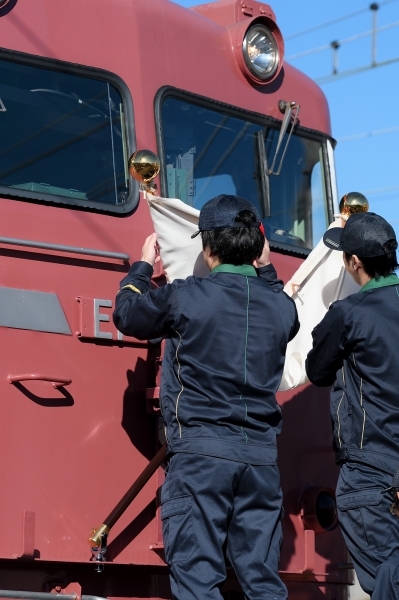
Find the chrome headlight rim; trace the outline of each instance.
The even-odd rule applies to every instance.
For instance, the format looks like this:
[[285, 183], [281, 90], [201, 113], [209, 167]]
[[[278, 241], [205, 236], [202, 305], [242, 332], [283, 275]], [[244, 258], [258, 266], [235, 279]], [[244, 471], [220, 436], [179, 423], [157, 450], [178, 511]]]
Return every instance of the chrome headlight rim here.
[[[247, 68], [252, 77], [254, 77], [262, 82], [267, 82], [273, 78], [280, 66], [280, 51], [278, 42], [272, 31], [263, 23], [259, 22], [255, 22], [247, 29], [242, 42], [242, 52], [246, 68]], [[274, 60], [271, 68], [269, 68], [263, 73], [254, 66], [249, 54], [249, 49], [251, 37], [255, 33], [263, 33], [272, 46], [274, 54]]]

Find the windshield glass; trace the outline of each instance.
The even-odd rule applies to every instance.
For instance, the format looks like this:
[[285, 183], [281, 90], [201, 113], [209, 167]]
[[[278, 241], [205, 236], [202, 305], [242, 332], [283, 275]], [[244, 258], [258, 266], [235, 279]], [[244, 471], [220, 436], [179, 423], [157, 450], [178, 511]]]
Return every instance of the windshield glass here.
[[68, 201], [86, 206], [117, 205], [127, 202], [129, 191], [129, 181], [126, 169], [126, 152], [124, 135], [122, 98], [118, 90], [108, 82], [87, 77], [4, 60], [0, 60], [0, 137], [2, 141], [0, 152], [0, 186], [10, 188], [9, 194], [23, 190], [36, 194], [51, 196], [51, 200]]
[[269, 177], [271, 217], [266, 217], [265, 191], [262, 187], [261, 170], [257, 147], [259, 134], [263, 136], [268, 164], [272, 164], [279, 132], [278, 128], [267, 127], [258, 123], [175, 98], [166, 97], [161, 106], [161, 128], [168, 197], [175, 197], [192, 206], [199, 209], [211, 198], [221, 193], [234, 194], [247, 198], [258, 207], [269, 239], [275, 246], [311, 249], [318, 241], [329, 224], [324, 175], [322, 143], [293, 134], [286, 153], [280, 175]]

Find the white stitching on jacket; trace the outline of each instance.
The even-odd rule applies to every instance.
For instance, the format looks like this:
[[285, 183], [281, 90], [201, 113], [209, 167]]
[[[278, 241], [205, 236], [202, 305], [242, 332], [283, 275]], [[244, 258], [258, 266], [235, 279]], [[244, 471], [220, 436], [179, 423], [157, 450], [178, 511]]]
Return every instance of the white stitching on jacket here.
[[[366, 413], [363, 407], [362, 383], [362, 378], [360, 378], [360, 405], [363, 411], [363, 419], [362, 434], [360, 444], [360, 449], [362, 449], [363, 445], [364, 434], [365, 428]], [[357, 368], [354, 352], [352, 355], [355, 367]]]
[[362, 449], [363, 445], [364, 434], [365, 428], [366, 413], [363, 407], [363, 403], [362, 386], [362, 377], [360, 380], [360, 404], [362, 408], [364, 414], [363, 415], [363, 423], [361, 440], [360, 445], [360, 449]]
[[182, 431], [181, 424], [178, 417], [178, 406], [180, 398], [181, 395], [184, 390], [184, 387], [180, 378], [180, 369], [181, 367], [178, 356], [178, 351], [182, 341], [182, 338], [180, 334], [176, 329], [175, 331], [179, 336], [180, 340], [178, 345], [176, 349], [175, 357], [178, 364], [178, 380], [181, 386], [181, 389], [177, 397], [176, 404], [175, 413], [176, 419], [178, 423], [179, 429], [179, 437], [182, 438]]
[[337, 434], [340, 447], [341, 449], [342, 445], [340, 435], [340, 431], [341, 425], [339, 416], [339, 412], [340, 406], [342, 402], [344, 394], [345, 394], [345, 390], [344, 390], [341, 397], [340, 401], [338, 405], [337, 412], [338, 426], [338, 430]]
[[[338, 440], [340, 447], [342, 447], [342, 445], [340, 435], [341, 424], [339, 414], [340, 407], [345, 393], [345, 389], [344, 389], [340, 400], [337, 409], [338, 430], [337, 432]], [[345, 378], [344, 367], [342, 367], [342, 372], [343, 384], [345, 387]]]

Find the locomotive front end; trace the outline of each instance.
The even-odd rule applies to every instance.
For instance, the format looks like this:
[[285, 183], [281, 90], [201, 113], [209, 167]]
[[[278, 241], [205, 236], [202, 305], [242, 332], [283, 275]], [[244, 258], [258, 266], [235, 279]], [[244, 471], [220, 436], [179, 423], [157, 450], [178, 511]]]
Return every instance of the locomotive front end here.
[[[160, 340], [141, 341], [121, 335], [112, 324], [113, 299], [131, 262], [139, 259], [142, 244], [153, 228], [148, 208], [129, 169], [128, 156], [136, 155], [130, 165], [147, 177], [161, 198], [177, 198], [195, 210], [220, 193], [243, 196], [257, 205], [273, 254], [272, 260], [281, 279], [288, 280], [318, 242], [338, 211], [332, 139], [327, 101], [316, 84], [284, 61], [284, 40], [271, 6], [254, 0], [218, 0], [188, 10], [168, 0], [87, 0], [77, 4], [75, 0], [3, 0], [0, 4], [0, 156], [0, 208], [2, 375], [3, 414], [0, 437], [2, 473], [0, 560], [1, 597], [48, 600], [48, 592], [60, 599], [103, 597], [163, 599], [171, 598], [161, 532], [159, 490], [164, 478], [164, 465], [150, 462], [160, 453], [159, 388], [162, 351]], [[332, 448], [327, 395], [309, 385], [277, 395], [284, 414], [284, 429], [279, 441], [279, 463], [285, 510], [280, 571], [292, 597], [309, 600], [324, 596], [346, 600], [351, 573], [344, 544], [336, 524], [334, 490], [337, 474]], [[104, 519], [135, 483], [134, 499], [109, 526]], [[231, 570], [222, 592], [227, 600], [244, 597]], [[94, 560], [86, 540], [93, 526], [103, 525], [92, 540], [98, 552]], [[164, 272], [155, 271], [154, 286], [165, 284]], [[137, 151], [147, 148], [153, 153], [151, 159]]]

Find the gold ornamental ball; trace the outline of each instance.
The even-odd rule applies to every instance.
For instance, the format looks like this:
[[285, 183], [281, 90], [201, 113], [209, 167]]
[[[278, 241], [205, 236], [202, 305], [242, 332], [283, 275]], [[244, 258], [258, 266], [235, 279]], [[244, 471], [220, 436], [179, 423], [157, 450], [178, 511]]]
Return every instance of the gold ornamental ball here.
[[149, 184], [158, 174], [160, 170], [160, 161], [156, 154], [149, 150], [138, 150], [133, 153], [128, 162], [128, 169], [131, 176], [142, 184]]
[[341, 200], [339, 206], [340, 213], [344, 215], [351, 215], [355, 213], [367, 212], [369, 208], [369, 203], [366, 197], [362, 194], [358, 192], [351, 192], [344, 195]]

